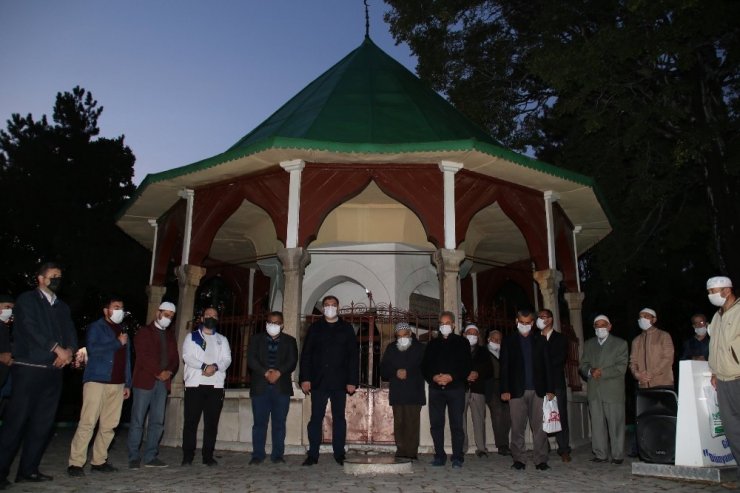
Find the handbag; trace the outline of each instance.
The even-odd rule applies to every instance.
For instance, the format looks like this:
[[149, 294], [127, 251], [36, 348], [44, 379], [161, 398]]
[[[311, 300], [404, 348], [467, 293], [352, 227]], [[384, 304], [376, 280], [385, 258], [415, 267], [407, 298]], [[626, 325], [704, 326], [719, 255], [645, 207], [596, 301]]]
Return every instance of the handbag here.
[[548, 400], [545, 396], [543, 400], [543, 429], [547, 434], [560, 432], [562, 429], [560, 418], [560, 414], [557, 402], [557, 398], [555, 396], [552, 400]]

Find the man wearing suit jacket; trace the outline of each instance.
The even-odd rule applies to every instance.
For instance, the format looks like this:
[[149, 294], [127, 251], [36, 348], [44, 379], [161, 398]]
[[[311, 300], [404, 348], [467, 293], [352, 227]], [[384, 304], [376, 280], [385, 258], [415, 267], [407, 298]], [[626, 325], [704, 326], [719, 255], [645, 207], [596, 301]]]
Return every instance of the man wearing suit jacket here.
[[511, 449], [514, 462], [512, 468], [522, 471], [526, 466], [525, 428], [528, 420], [533, 434], [534, 461], [538, 470], [548, 470], [548, 449], [547, 436], [542, 427], [543, 409], [543, 401], [545, 397], [550, 400], [554, 398], [554, 389], [551, 366], [546, 348], [546, 339], [538, 335], [532, 335], [531, 331], [535, 316], [531, 311], [525, 309], [517, 311], [517, 332], [510, 335], [504, 340], [501, 355], [501, 399], [509, 402], [512, 428]]
[[346, 423], [345, 414], [346, 396], [354, 394], [359, 382], [359, 356], [357, 338], [353, 327], [338, 316], [339, 301], [335, 296], [327, 295], [322, 301], [323, 317], [308, 328], [303, 344], [300, 360], [300, 386], [305, 395], [311, 395], [311, 417], [307, 426], [309, 445], [308, 456], [303, 463], [304, 466], [312, 466], [318, 462], [322, 428], [327, 402], [331, 401], [332, 423], [332, 440], [334, 459], [339, 465], [343, 465], [345, 457]]
[[296, 338], [283, 333], [283, 313], [278, 311], [268, 313], [265, 331], [257, 333], [253, 336], [248, 347], [248, 366], [252, 374], [250, 391], [254, 423], [252, 429], [253, 452], [249, 465], [257, 465], [263, 463], [266, 457], [265, 446], [268, 423], [272, 417], [272, 441], [271, 462], [276, 463], [285, 463], [283, 458], [287, 415], [289, 410], [290, 398], [293, 394], [291, 375], [296, 368], [298, 356]]
[[625, 415], [625, 375], [629, 360], [627, 342], [610, 334], [612, 326], [607, 316], [599, 315], [593, 320], [596, 337], [585, 341], [579, 372], [588, 380], [587, 394], [592, 432], [592, 450], [595, 456], [591, 461], [599, 463], [608, 462], [609, 443], [611, 443], [612, 464], [622, 464], [624, 456]]
[[568, 341], [562, 333], [554, 330], [553, 323], [553, 313], [548, 309], [541, 309], [536, 324], [545, 338], [552, 371], [552, 381], [560, 415], [561, 431], [555, 434], [558, 445], [557, 453], [561, 456], [563, 462], [571, 462], [571, 449], [569, 439], [567, 389], [565, 375], [565, 367], [567, 356]]

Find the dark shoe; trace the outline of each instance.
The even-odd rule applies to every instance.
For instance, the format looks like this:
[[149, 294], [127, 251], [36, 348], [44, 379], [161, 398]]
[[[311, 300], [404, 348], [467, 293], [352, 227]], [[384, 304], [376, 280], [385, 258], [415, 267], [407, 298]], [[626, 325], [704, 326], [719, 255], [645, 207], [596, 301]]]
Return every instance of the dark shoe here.
[[139, 469], [140, 467], [140, 460], [130, 460], [128, 465], [129, 469]]
[[523, 463], [519, 461], [515, 461], [512, 465], [511, 468], [518, 470], [523, 470], [526, 468], [526, 464]]
[[[91, 471], [94, 472], [100, 472], [107, 473], [116, 472], [119, 470], [107, 461], [102, 464], [98, 465], [91, 465]], [[69, 469], [68, 467], [68, 471], [69, 473]], [[72, 467], [74, 466], [69, 466]]]
[[474, 454], [479, 458], [488, 457], [488, 455], [486, 451], [479, 450]]
[[277, 457], [275, 458], [271, 458], [271, 462], [274, 464], [276, 464], [280, 463], [285, 464], [286, 462], [283, 457]]
[[16, 476], [15, 483], [24, 482], [40, 482], [49, 481], [53, 480], [54, 477], [38, 472], [27, 475], [20, 475], [20, 474]]
[[621, 465], [623, 463], [623, 459], [614, 459], [610, 462], [613, 464], [617, 465]]
[[506, 456], [510, 456], [511, 454], [511, 452], [509, 448], [507, 447], [500, 447], [497, 452], [499, 455]]
[[181, 466], [184, 467], [192, 466], [192, 459], [183, 459], [181, 463]]
[[218, 462], [213, 458], [209, 458], [207, 459], [203, 459], [203, 464], [210, 467], [217, 466], [218, 464]]
[[572, 461], [572, 460], [571, 456], [569, 452], [564, 452], [560, 454], [562, 461], [563, 462], [568, 463]]
[[605, 463], [609, 462], [609, 460], [605, 458], [603, 459], [601, 459], [597, 457], [594, 457], [588, 460], [591, 462], [598, 463]]
[[344, 465], [345, 457], [346, 456], [338, 456], [340, 457], [335, 457], [335, 460], [338, 465], [342, 466]]
[[635, 451], [630, 451], [627, 455], [628, 457], [633, 458], [637, 458], [639, 455], [639, 453]]
[[305, 466], [312, 466], [316, 464], [317, 464], [318, 460], [319, 459], [309, 456], [303, 461], [302, 465]]
[[67, 471], [68, 475], [72, 477], [84, 477], [85, 475], [83, 467], [71, 465], [67, 467]]
[[550, 469], [550, 466], [545, 462], [537, 464], [536, 465], [536, 469], [539, 470], [545, 471]]
[[5, 490], [9, 488], [14, 483], [12, 483], [6, 479], [2, 479], [1, 481], [0, 479], [0, 490]]
[[168, 467], [168, 464], [164, 462], [157, 458], [155, 458], [150, 461], [144, 464], [145, 467], [150, 468], [164, 468]]
[[440, 467], [445, 465], [446, 463], [446, 459], [442, 458], [434, 458], [432, 462], [431, 463], [432, 466], [436, 467]]
[[265, 459], [261, 459], [254, 457], [249, 461], [248, 465], [258, 465], [263, 463]]
[[463, 463], [461, 460], [457, 460], [453, 459], [451, 462], [452, 466], [452, 468], [459, 469], [463, 467]]

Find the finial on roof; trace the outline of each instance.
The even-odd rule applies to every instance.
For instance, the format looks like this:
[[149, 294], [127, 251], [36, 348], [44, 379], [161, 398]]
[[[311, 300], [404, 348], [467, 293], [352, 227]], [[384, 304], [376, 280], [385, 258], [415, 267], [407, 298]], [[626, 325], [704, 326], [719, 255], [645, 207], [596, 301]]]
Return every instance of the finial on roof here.
[[369, 9], [368, 0], [363, 0], [365, 7], [365, 16], [366, 22], [365, 26], [366, 30], [365, 37], [369, 39]]

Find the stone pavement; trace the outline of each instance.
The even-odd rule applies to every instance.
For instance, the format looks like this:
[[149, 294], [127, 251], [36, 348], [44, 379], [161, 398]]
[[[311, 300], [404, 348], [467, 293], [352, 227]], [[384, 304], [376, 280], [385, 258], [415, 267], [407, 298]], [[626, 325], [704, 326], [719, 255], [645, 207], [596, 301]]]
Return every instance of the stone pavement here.
[[[577, 448], [573, 454], [573, 462], [565, 465], [553, 451], [550, 461], [551, 469], [545, 472], [536, 470], [530, 461], [525, 471], [511, 470], [511, 458], [492, 454], [487, 459], [468, 455], [462, 469], [451, 469], [450, 465], [441, 468], [429, 466], [431, 455], [420, 456], [420, 461], [413, 463], [413, 474], [398, 476], [347, 476], [329, 453], [322, 453], [318, 464], [311, 467], [301, 467], [304, 456], [286, 456], [286, 464], [274, 465], [268, 461], [258, 466], [248, 466], [249, 453], [217, 451], [219, 466], [207, 467], [197, 462], [191, 467], [180, 467], [181, 450], [163, 446], [159, 457], [171, 466], [163, 469], [143, 468], [136, 470], [127, 470], [126, 429], [119, 433], [110, 453], [110, 461], [121, 469], [115, 473], [91, 473], [87, 465], [85, 478], [71, 478], [66, 474], [67, 460], [73, 429], [58, 429], [41, 463], [41, 471], [54, 476], [54, 481], [35, 484], [21, 483], [8, 488], [13, 492], [86, 492], [97, 493], [120, 492], [274, 492], [278, 493], [301, 492], [339, 493], [386, 492], [410, 493], [433, 492], [445, 493], [460, 492], [549, 492], [558, 493], [581, 492], [695, 492], [726, 491], [716, 485], [631, 476], [630, 458], [620, 465], [588, 463], [591, 454], [588, 447]], [[9, 479], [15, 478], [15, 464]]]

